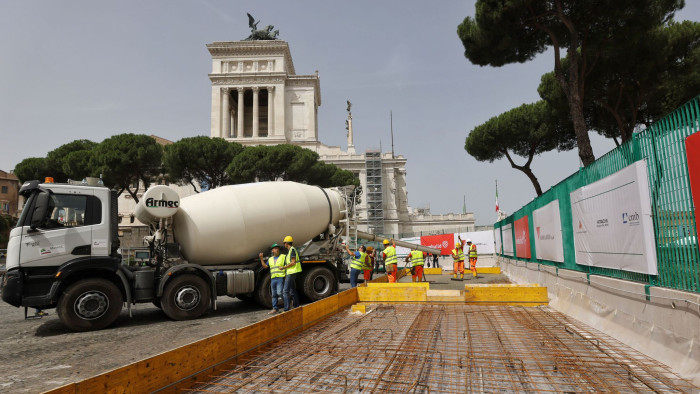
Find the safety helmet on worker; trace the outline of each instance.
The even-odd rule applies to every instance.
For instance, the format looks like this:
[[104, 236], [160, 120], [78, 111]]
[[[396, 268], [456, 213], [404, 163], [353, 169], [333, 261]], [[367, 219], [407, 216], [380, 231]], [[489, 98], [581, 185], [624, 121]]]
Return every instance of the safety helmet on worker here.
[[291, 235], [289, 235], [285, 237], [283, 241], [285, 243], [293, 243], [293, 239]]
[[470, 244], [471, 243], [472, 243], [471, 239], [468, 238], [466, 241], [466, 243]]
[[457, 248], [461, 247], [461, 243], [460, 242], [456, 242], [455, 244], [455, 248]]
[[387, 239], [385, 239], [381, 242], [385, 245], [387, 245], [391, 242]]
[[281, 247], [276, 243], [273, 243], [270, 247], [270, 249], [279, 248]]
[[367, 246], [366, 251], [368, 253], [370, 253], [374, 251], [374, 248], [371, 246]]

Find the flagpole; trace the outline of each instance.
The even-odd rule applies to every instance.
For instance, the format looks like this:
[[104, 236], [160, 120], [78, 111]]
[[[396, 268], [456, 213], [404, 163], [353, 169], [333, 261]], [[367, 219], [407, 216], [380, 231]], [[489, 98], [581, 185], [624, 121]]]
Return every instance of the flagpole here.
[[495, 181], [496, 191], [496, 212], [497, 216], [496, 220], [498, 221], [500, 215], [499, 214], [498, 194], [497, 182], [497, 178]]

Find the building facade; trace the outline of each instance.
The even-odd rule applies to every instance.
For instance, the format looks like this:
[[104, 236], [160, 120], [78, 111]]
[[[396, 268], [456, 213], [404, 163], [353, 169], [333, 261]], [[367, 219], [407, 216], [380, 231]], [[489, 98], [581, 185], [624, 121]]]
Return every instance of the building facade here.
[[346, 150], [321, 143], [318, 138], [318, 108], [321, 104], [320, 80], [317, 72], [311, 75], [297, 75], [294, 66], [288, 44], [280, 40], [264, 41], [247, 41], [217, 42], [206, 45], [212, 57], [212, 71], [209, 75], [212, 86], [211, 137], [222, 138], [245, 145], [274, 145], [284, 143], [294, 144], [317, 152], [321, 160], [353, 172], [359, 179], [364, 192], [355, 219], [359, 230], [380, 234], [397, 234], [421, 232], [428, 229], [437, 232], [440, 227], [461, 228], [469, 231], [474, 229], [474, 218], [472, 213], [453, 215], [431, 215], [427, 213], [412, 216], [408, 203], [406, 177], [406, 157], [372, 148], [363, 153], [356, 153], [353, 142], [352, 119], [348, 105], [348, 145]]
[[19, 206], [19, 191], [20, 187], [19, 180], [14, 174], [0, 170], [0, 214], [9, 215], [18, 218], [20, 213]]

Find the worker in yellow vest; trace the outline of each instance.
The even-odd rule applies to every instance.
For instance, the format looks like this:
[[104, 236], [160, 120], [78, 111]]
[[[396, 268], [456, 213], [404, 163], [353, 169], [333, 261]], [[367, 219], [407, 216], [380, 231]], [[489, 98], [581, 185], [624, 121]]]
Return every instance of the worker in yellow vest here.
[[472, 244], [472, 241], [468, 238], [466, 242], [468, 246], [468, 254], [470, 265], [470, 269], [472, 272], [474, 278], [477, 278], [477, 274], [476, 265], [478, 256], [477, 252], [477, 248], [475, 244]]
[[425, 258], [425, 254], [421, 251], [417, 250], [412, 250], [409, 254], [410, 260], [412, 264], [411, 272], [412, 274], [412, 282], [422, 282], [423, 276], [423, 271]]
[[265, 261], [262, 252], [259, 253], [260, 260], [263, 267], [270, 269], [272, 302], [272, 309], [269, 314], [279, 313], [278, 301], [278, 297], [282, 296], [284, 281], [286, 274], [285, 269], [282, 268], [285, 264], [286, 255], [280, 253], [280, 247], [277, 243], [271, 245], [272, 256], [268, 258], [267, 264]]
[[368, 257], [367, 256], [365, 246], [361, 245], [357, 250], [359, 251], [351, 252], [347, 244], [345, 244], [347, 253], [351, 256], [350, 273], [350, 281], [351, 287], [356, 287], [359, 274], [365, 269], [367, 262]]
[[367, 258], [366, 264], [363, 271], [365, 283], [366, 283], [372, 279], [372, 275], [373, 269], [375, 262], [374, 249], [371, 245], [366, 248]]
[[288, 250], [286, 257], [284, 268], [286, 272], [283, 289], [284, 309], [285, 312], [290, 309], [290, 301], [292, 301], [291, 309], [298, 307], [300, 304], [298, 293], [296, 289], [296, 276], [301, 273], [302, 269], [301, 264], [297, 250], [293, 245], [293, 239], [291, 235], [289, 235], [284, 238], [283, 244]]
[[[463, 280], [464, 272], [464, 263], [465, 257], [463, 249], [463, 244], [462, 239], [458, 237], [458, 242], [455, 243], [455, 249], [452, 250], [452, 257], [454, 261], [453, 272], [453, 276], [452, 280]], [[456, 276], [459, 274], [459, 278]]]
[[396, 283], [398, 276], [398, 269], [397, 265], [398, 261], [396, 253], [395, 243], [391, 242], [387, 239], [383, 239], [383, 244], [385, 248], [382, 253], [383, 261], [384, 259], [385, 268], [388, 278], [389, 283]]

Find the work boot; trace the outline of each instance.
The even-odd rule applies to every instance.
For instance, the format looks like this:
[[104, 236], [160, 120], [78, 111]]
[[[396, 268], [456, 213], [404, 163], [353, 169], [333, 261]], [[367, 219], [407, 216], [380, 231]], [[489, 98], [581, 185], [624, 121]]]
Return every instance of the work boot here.
[[464, 275], [462, 274], [460, 274], [460, 280], [463, 280], [464, 279]]
[[274, 309], [269, 312], [267, 313], [270, 315], [276, 314], [280, 312], [279, 311], [278, 309]]

